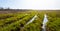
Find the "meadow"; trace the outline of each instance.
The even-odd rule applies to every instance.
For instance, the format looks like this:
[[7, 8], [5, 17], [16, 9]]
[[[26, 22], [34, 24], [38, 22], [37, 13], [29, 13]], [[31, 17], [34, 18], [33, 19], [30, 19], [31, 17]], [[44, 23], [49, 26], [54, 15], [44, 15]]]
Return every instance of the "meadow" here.
[[[46, 31], [60, 31], [60, 11], [58, 10], [14, 10], [10, 9], [6, 9], [4, 10], [0, 10], [0, 31], [42, 31], [42, 24], [43, 26], [42, 22], [43, 24], [44, 14], [47, 14], [48, 21], [46, 27]], [[34, 21], [30, 23], [27, 25], [26, 25], [36, 14], [37, 16], [34, 20]]]

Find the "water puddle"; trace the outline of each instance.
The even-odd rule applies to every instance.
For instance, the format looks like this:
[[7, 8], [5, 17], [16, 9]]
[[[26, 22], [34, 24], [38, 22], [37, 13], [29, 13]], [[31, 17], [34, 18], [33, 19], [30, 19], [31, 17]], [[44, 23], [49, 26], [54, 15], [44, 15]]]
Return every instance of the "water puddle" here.
[[26, 23], [28, 24], [24, 25], [24, 27], [22, 27], [22, 30], [25, 26], [27, 25], [31, 23], [36, 19], [37, 15], [36, 15], [28, 22]]
[[44, 30], [41, 31], [46, 31], [46, 23], [48, 22], [47, 15], [45, 13], [44, 17], [42, 29]]
[[24, 25], [24, 27], [22, 27], [22, 31], [23, 29], [26, 25], [27, 25], [33, 22], [37, 16], [36, 14], [29, 22], [26, 22], [28, 23]]
[[34, 21], [37, 16], [36, 14], [26, 25], [27, 25]]

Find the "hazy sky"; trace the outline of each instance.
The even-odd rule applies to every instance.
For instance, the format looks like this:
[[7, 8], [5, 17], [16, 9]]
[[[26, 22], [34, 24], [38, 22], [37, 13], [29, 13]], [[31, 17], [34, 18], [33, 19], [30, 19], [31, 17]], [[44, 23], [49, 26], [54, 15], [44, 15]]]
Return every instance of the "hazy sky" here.
[[0, 0], [0, 7], [5, 7], [3, 8], [9, 7], [15, 9], [13, 8], [18, 9], [16, 8], [23, 9], [60, 9], [60, 0]]

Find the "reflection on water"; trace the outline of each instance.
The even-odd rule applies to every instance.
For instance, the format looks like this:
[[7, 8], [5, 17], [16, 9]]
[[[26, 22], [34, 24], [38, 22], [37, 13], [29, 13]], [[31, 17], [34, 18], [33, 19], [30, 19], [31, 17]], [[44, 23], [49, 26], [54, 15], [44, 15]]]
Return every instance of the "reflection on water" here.
[[42, 29], [44, 30], [41, 31], [46, 31], [46, 23], [48, 22], [47, 15], [45, 13], [44, 17]]
[[27, 25], [34, 21], [37, 16], [36, 14], [26, 25]]

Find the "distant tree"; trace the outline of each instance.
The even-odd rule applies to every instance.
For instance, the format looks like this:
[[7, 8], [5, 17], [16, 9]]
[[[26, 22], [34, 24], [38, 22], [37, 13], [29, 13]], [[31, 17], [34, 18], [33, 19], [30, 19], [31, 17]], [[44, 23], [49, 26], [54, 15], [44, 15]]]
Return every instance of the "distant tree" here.
[[8, 10], [11, 8], [7, 7], [9, 8], [4, 8]]
[[11, 9], [9, 7], [6, 9]]
[[0, 7], [0, 9], [5, 9], [2, 7]]
[[7, 10], [10, 10], [9, 6], [8, 8], [5, 8], [5, 12]]
[[5, 9], [2, 7], [0, 7], [0, 11], [3, 10]]

